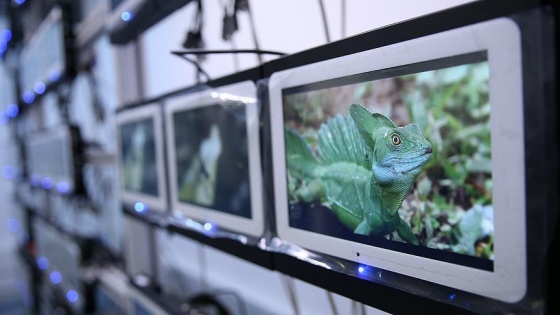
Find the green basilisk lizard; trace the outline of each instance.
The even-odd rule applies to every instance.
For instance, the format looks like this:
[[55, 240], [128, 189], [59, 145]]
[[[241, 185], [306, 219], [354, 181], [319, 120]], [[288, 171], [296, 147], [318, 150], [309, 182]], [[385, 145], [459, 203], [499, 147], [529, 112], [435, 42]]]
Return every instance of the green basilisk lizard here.
[[366, 235], [387, 235], [396, 230], [401, 239], [409, 243], [418, 244], [418, 240], [408, 225], [398, 214], [398, 209], [409, 192], [425, 164], [429, 161], [432, 151], [431, 145], [416, 124], [409, 124], [399, 128], [388, 118], [380, 114], [371, 112], [360, 104], [352, 104], [349, 111], [349, 116], [337, 115], [322, 125], [318, 133], [318, 143], [316, 153], [312, 151], [302, 137], [296, 132], [288, 128], [285, 129], [287, 165], [289, 174], [305, 183], [295, 193], [297, 197], [307, 202], [319, 201], [332, 210], [341, 222], [356, 233]]

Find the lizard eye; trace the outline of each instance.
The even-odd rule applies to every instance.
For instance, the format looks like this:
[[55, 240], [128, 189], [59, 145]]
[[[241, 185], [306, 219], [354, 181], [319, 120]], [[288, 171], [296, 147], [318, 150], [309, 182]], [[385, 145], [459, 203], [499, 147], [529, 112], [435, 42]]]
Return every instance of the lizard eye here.
[[401, 139], [399, 135], [397, 134], [392, 134], [391, 137], [391, 143], [396, 146], [400, 145], [401, 143]]

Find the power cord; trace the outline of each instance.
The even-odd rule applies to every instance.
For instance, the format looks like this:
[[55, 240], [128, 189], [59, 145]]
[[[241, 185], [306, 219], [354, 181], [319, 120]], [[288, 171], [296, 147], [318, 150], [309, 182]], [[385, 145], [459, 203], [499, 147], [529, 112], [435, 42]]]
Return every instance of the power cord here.
[[[224, 49], [226, 50], [208, 49], [192, 48], [179, 51], [172, 51], [171, 53], [187, 61], [193, 65], [196, 69], [198, 74], [203, 74], [207, 81], [210, 81], [211, 79], [209, 75], [201, 66], [199, 61], [190, 58], [185, 55], [203, 56], [211, 54], [245, 54], [245, 53], [261, 55], [266, 54], [282, 56], [286, 55], [286, 53], [274, 51], [254, 49]], [[197, 79], [200, 84], [198, 75]]]
[[328, 291], [326, 291], [328, 300], [331, 307], [332, 313], [334, 315], [338, 315], [338, 311], [336, 305], [332, 292]]
[[214, 309], [217, 315], [228, 315], [232, 313], [222, 304], [224, 303], [219, 301], [219, 297], [226, 296], [231, 296], [236, 300], [239, 314], [243, 315], [247, 314], [246, 304], [239, 294], [233, 291], [225, 290], [211, 290], [195, 295], [187, 300], [189, 307], [186, 312], [187, 314], [193, 309], [210, 308]]
[[329, 29], [327, 20], [325, 8], [323, 0], [318, 0], [319, 2], [323, 24], [324, 29], [327, 43], [330, 43], [331, 41]]
[[294, 286], [293, 279], [285, 275], [281, 274], [280, 274], [283, 284], [288, 294], [292, 307], [293, 311], [295, 315], [300, 315], [300, 312], [297, 301], [297, 297]]

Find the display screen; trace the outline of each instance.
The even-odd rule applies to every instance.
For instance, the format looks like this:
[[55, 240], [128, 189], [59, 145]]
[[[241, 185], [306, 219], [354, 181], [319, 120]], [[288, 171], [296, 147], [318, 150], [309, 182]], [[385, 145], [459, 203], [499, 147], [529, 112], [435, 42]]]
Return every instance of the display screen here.
[[295, 228], [410, 254], [490, 271], [494, 270], [494, 213], [492, 197], [492, 167], [489, 89], [490, 71], [485, 51], [417, 63], [282, 89], [289, 211], [289, 226]]
[[98, 287], [95, 293], [95, 302], [97, 314], [118, 315], [127, 313], [126, 311], [111, 295], [111, 293], [107, 292], [103, 289]]
[[152, 312], [148, 310], [142, 305], [136, 301], [135, 301], [133, 305], [134, 309], [134, 314], [139, 315], [153, 315], [153, 312]]
[[36, 84], [50, 84], [58, 81], [66, 70], [65, 40], [64, 35], [64, 25], [60, 8], [54, 7], [31, 38], [23, 49], [21, 55], [21, 83], [23, 91], [30, 93], [36, 90]]
[[179, 201], [247, 218], [252, 218], [248, 157], [246, 117], [245, 107], [234, 104], [223, 103], [175, 112], [173, 116], [176, 174], [175, 182]]
[[75, 174], [75, 149], [72, 144], [71, 128], [61, 127], [56, 129], [44, 131], [31, 137], [27, 143], [28, 157], [28, 166], [30, 174], [30, 179], [33, 185], [38, 186], [41, 182], [44, 189], [49, 189], [57, 187], [58, 191], [64, 193], [70, 193], [74, 188], [76, 179]]
[[122, 171], [121, 178], [124, 188], [129, 191], [155, 196], [158, 196], [158, 183], [156, 159], [156, 149], [154, 133], [154, 121], [150, 118], [143, 119], [120, 125], [121, 147], [121, 155]]

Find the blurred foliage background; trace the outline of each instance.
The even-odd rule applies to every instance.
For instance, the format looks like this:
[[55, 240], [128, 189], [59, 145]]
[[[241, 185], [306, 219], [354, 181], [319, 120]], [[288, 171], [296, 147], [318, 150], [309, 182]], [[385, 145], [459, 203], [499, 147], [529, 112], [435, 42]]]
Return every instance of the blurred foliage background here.
[[[348, 108], [353, 103], [359, 103], [390, 118], [399, 126], [411, 123], [418, 124], [433, 147], [434, 153], [423, 173], [419, 176], [413, 189], [404, 201], [399, 211], [401, 216], [412, 228], [423, 246], [490, 259], [494, 258], [493, 245], [494, 228], [492, 194], [489, 83], [489, 69], [486, 61], [431, 71], [326, 89], [288, 95], [284, 97], [285, 126], [296, 130], [302, 135], [312, 149], [316, 149], [318, 128], [329, 118], [337, 114], [347, 115]], [[387, 236], [391, 240], [401, 241], [397, 233]]]

